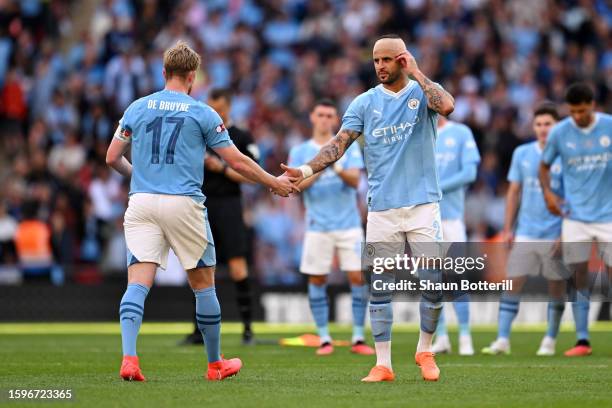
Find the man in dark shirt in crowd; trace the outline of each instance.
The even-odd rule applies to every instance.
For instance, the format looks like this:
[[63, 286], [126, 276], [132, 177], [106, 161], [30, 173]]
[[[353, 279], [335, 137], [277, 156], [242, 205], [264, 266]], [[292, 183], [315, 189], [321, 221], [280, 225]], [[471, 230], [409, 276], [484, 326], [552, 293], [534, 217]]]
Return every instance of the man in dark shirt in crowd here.
[[[205, 185], [202, 190], [206, 198], [206, 205], [218, 260], [228, 265], [229, 275], [235, 284], [238, 307], [244, 327], [242, 340], [244, 344], [250, 344], [254, 341], [251, 327], [252, 313], [252, 295], [250, 289], [246, 259], [247, 247], [247, 230], [243, 220], [240, 183], [254, 183], [232, 169], [212, 150], [208, 149], [206, 153], [205, 163]], [[244, 154], [256, 161], [259, 159], [259, 151], [250, 133], [233, 125], [230, 119], [231, 99], [231, 94], [228, 89], [211, 89], [207, 103], [220, 115], [235, 146]], [[201, 334], [195, 324], [194, 332], [186, 337], [183, 343], [190, 344], [203, 343]]]

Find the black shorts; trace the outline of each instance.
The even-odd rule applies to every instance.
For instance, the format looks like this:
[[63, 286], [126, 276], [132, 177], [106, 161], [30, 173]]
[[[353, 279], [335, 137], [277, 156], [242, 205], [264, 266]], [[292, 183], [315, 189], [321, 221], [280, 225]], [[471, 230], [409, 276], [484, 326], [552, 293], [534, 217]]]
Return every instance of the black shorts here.
[[205, 204], [208, 210], [209, 222], [215, 246], [217, 260], [225, 264], [229, 259], [237, 257], [245, 257], [247, 253], [247, 230], [243, 219], [241, 197], [230, 197], [207, 197]]

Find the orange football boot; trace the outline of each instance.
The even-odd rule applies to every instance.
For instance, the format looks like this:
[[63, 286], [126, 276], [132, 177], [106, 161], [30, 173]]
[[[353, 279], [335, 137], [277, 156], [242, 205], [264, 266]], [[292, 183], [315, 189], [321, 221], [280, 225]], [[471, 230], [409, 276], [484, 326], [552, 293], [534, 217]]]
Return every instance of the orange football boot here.
[[317, 349], [316, 354], [320, 356], [329, 355], [333, 353], [334, 352], [334, 348], [332, 344], [328, 342], [327, 342], [325, 343], [324, 343]]
[[578, 344], [566, 351], [565, 351], [564, 355], [568, 357], [577, 357], [588, 356], [592, 354], [592, 347], [589, 345], [582, 344]]
[[440, 371], [435, 361], [434, 357], [434, 353], [430, 352], [420, 352], [415, 354], [415, 361], [417, 365], [421, 368], [421, 373], [424, 380], [429, 381], [437, 381], [440, 375]]
[[351, 346], [351, 353], [363, 355], [373, 355], [375, 354], [375, 350], [364, 342], [362, 341], [358, 341]]
[[238, 358], [234, 358], [227, 360], [222, 358], [221, 360], [208, 364], [207, 380], [212, 381], [219, 381], [224, 379], [235, 375], [239, 372], [242, 367], [242, 361]]
[[123, 380], [130, 381], [145, 381], [145, 378], [140, 369], [139, 364], [139, 360], [137, 356], [124, 356], [123, 359], [120, 371], [120, 376]]
[[361, 380], [363, 382], [375, 382], [394, 381], [395, 377], [392, 370], [384, 366], [377, 365], [373, 367], [368, 375]]

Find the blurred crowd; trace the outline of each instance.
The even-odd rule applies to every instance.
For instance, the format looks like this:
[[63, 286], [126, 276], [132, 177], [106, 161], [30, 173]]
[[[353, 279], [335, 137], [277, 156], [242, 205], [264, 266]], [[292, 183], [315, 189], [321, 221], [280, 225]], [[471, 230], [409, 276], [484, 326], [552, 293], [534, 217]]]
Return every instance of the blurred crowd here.
[[[191, 96], [203, 101], [212, 87], [228, 87], [234, 92], [232, 120], [252, 132], [261, 151], [261, 165], [276, 175], [290, 148], [309, 136], [308, 111], [318, 97], [333, 98], [342, 113], [353, 98], [376, 83], [371, 57], [372, 42], [381, 34], [396, 33], [404, 38], [423, 71], [455, 95], [456, 107], [451, 117], [472, 127], [483, 159], [477, 180], [467, 198], [467, 223], [471, 239], [487, 239], [502, 228], [506, 173], [513, 148], [531, 138], [530, 123], [533, 106], [544, 99], [561, 103], [565, 86], [578, 78], [594, 85], [600, 110], [612, 111], [612, 6], [604, 0], [180, 0], [103, 0], [84, 2], [65, 0], [0, 0], [0, 282], [34, 279], [50, 271], [53, 281], [96, 282], [109, 276], [125, 276], [122, 218], [129, 188], [128, 183], [104, 165], [106, 147], [123, 111], [134, 99], [163, 88], [162, 51], [180, 39], [187, 40], [204, 58]], [[245, 188], [246, 220], [254, 229], [253, 258], [255, 273], [264, 284], [284, 284], [298, 282], [297, 268], [301, 241], [303, 212], [299, 199], [282, 200], [255, 186]]]

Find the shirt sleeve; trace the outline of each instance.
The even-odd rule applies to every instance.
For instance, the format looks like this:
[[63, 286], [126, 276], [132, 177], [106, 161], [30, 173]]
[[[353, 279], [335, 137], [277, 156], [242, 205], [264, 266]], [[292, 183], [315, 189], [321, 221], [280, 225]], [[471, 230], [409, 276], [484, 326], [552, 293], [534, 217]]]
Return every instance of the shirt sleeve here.
[[546, 165], [551, 165], [554, 161], [560, 154], [559, 149], [559, 134], [558, 127], [554, 127], [550, 132], [545, 146], [542, 153], [541, 159]]
[[206, 144], [209, 148], [219, 148], [233, 145], [233, 143], [229, 136], [228, 132], [220, 116], [212, 108], [205, 106], [206, 117], [205, 122], [201, 124]]
[[353, 100], [347, 109], [342, 119], [342, 124], [341, 128], [358, 132], [363, 134], [364, 127], [363, 112], [363, 108], [362, 103], [363, 97], [359, 96]]
[[343, 165], [344, 170], [353, 168], [362, 169], [364, 168], [364, 164], [362, 155], [361, 150], [359, 146], [355, 141], [349, 147], [348, 151], [346, 153], [343, 157], [347, 157]]
[[481, 158], [472, 132], [467, 126], [464, 129], [462, 160], [462, 165], [466, 166], [472, 164], [480, 164]]
[[114, 137], [122, 141], [127, 143], [131, 143], [134, 125], [133, 119], [134, 103], [132, 103], [126, 110], [123, 116], [119, 121], [119, 125], [115, 131]]
[[520, 169], [520, 164], [519, 149], [517, 148], [513, 154], [511, 163], [507, 178], [508, 182], [513, 182], [522, 183], [523, 179]]

